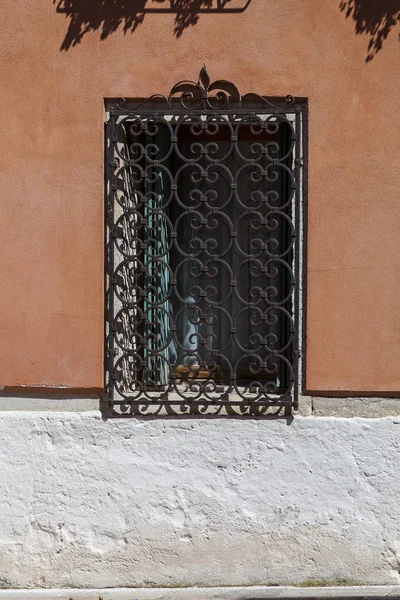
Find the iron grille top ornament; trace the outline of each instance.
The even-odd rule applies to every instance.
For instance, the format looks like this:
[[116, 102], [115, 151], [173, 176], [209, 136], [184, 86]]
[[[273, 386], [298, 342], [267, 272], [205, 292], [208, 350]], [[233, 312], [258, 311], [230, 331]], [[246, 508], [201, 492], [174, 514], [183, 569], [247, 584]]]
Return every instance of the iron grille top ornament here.
[[[204, 65], [200, 72], [198, 82], [183, 80], [174, 85], [168, 96], [160, 94], [155, 94], [135, 106], [135, 110], [144, 109], [149, 102], [158, 100], [163, 102], [170, 108], [176, 108], [175, 102], [178, 101], [181, 107], [187, 110], [198, 110], [211, 111], [235, 108], [236, 109], [240, 108], [251, 102], [255, 102], [259, 103], [266, 108], [278, 110], [287, 109], [291, 108], [295, 103], [295, 98], [291, 95], [287, 95], [279, 105], [256, 93], [251, 93], [241, 96], [239, 90], [233, 83], [226, 80], [218, 80], [212, 83], [209, 76], [206, 66]], [[116, 103], [119, 109], [123, 110], [127, 100], [123, 98]]]
[[197, 82], [181, 81], [174, 86], [168, 96], [156, 94], [135, 104], [121, 99], [110, 108], [107, 126], [107, 231], [108, 311], [107, 370], [109, 402], [117, 411], [132, 414], [215, 414], [264, 415], [272, 408], [289, 410], [297, 402], [299, 341], [300, 201], [300, 164], [302, 132], [302, 106], [291, 96], [274, 102], [254, 93], [241, 96], [235, 85], [223, 80], [212, 83], [204, 66]]

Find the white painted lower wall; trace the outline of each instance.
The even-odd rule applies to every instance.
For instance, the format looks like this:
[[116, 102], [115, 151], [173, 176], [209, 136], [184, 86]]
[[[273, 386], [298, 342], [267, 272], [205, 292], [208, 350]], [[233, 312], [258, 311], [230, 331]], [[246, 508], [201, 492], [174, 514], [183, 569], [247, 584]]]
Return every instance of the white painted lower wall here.
[[103, 420], [99, 412], [0, 412], [0, 587], [92, 587], [291, 584], [314, 579], [332, 581], [343, 579], [372, 584], [400, 584], [400, 418], [372, 419], [321, 417], [296, 417], [290, 425], [285, 420], [211, 419], [147, 419]]

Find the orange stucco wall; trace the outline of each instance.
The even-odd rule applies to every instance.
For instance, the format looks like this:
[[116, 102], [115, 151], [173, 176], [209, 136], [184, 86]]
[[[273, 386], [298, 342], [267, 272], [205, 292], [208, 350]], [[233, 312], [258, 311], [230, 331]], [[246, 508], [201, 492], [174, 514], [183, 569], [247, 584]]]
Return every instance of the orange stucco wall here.
[[[0, 385], [97, 388], [103, 385], [103, 147], [104, 97], [144, 97], [156, 92], [167, 92], [178, 79], [196, 78], [204, 61], [212, 78], [232, 79], [243, 93], [250, 90], [277, 97], [288, 93], [309, 98], [309, 203], [308, 242], [307, 388], [316, 391], [400, 392], [400, 118], [400, 58], [397, 34], [375, 1], [350, 0], [348, 19], [336, 0], [251, 0], [244, 12], [223, 12], [245, 3], [238, 0], [227, 2], [221, 12], [191, 16], [186, 29], [185, 14], [146, 14], [133, 30], [124, 34], [124, 24], [139, 6], [162, 8], [168, 0], [101, 0], [68, 0], [67, 8], [75, 11], [76, 30], [65, 38], [71, 18], [50, 0], [19, 2], [3, 0], [0, 60], [2, 107], [0, 156], [2, 217], [1, 228]], [[379, 49], [379, 27], [367, 62], [370, 22], [362, 23], [364, 9], [366, 17], [381, 21], [383, 47]], [[93, 27], [80, 38], [77, 34], [80, 17]], [[188, 7], [209, 4], [203, 0], [185, 1]], [[184, 31], [173, 32], [177, 22]]]

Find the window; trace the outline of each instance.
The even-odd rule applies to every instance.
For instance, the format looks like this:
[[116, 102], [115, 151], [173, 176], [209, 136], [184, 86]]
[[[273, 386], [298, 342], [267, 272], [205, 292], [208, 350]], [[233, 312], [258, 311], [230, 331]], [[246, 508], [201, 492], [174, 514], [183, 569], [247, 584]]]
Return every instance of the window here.
[[136, 414], [265, 414], [270, 406], [290, 408], [297, 400], [300, 327], [300, 288], [301, 170], [303, 106], [290, 97], [276, 102], [251, 93], [241, 97], [233, 84], [221, 80], [211, 85], [204, 67], [198, 83], [179, 82], [168, 97], [156, 95], [142, 102], [111, 102], [107, 127], [107, 191], [108, 348], [107, 372], [110, 404]]

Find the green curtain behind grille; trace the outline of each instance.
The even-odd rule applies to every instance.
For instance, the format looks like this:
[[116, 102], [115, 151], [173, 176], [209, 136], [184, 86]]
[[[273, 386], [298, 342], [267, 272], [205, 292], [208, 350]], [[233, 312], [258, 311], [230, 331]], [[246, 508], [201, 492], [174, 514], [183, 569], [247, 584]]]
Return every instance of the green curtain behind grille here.
[[[170, 280], [168, 267], [170, 260], [168, 251], [169, 237], [167, 223], [160, 212], [169, 194], [165, 173], [161, 168], [154, 167], [151, 172], [156, 174], [155, 182], [145, 182], [145, 191], [149, 201], [145, 204], [143, 217], [148, 225], [144, 228], [143, 241], [147, 247], [143, 260], [146, 270], [144, 278], [144, 289], [148, 291], [144, 299], [144, 356], [146, 367], [144, 374], [144, 383], [159, 386], [167, 385], [169, 376], [168, 361], [168, 339], [170, 335], [170, 327], [169, 320], [170, 304], [167, 298]], [[169, 139], [164, 128], [160, 127], [156, 142], [159, 149], [159, 155], [164, 156], [168, 150]], [[154, 139], [147, 136], [145, 144], [154, 143]]]

